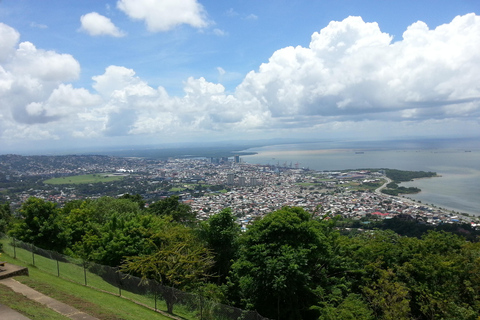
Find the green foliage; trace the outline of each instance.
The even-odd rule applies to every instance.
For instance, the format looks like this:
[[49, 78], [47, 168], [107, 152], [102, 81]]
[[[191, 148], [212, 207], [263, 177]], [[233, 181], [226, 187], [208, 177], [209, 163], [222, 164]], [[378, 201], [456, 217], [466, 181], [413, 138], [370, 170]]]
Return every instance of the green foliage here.
[[394, 320], [405, 320], [410, 319], [410, 309], [408, 296], [409, 292], [406, 286], [397, 279], [394, 272], [390, 269], [385, 270], [377, 267], [376, 265], [369, 265], [365, 268], [371, 273], [375, 273], [375, 280], [367, 284], [363, 289], [363, 291], [375, 312], [377, 319]]
[[12, 216], [10, 207], [11, 206], [7, 203], [3, 204], [0, 204], [0, 233], [6, 233], [12, 220]]
[[41, 248], [53, 250], [59, 252], [63, 252], [67, 244], [62, 223], [61, 222], [61, 210], [57, 208], [55, 204], [38, 198], [31, 197], [23, 204], [19, 212], [23, 220], [15, 224], [10, 232], [11, 235], [16, 238], [25, 242], [31, 243]]
[[231, 294], [241, 306], [257, 310], [261, 314], [266, 317], [283, 319], [304, 319], [315, 318], [315, 312], [309, 309], [317, 299], [315, 291], [318, 284], [325, 282], [325, 273], [332, 258], [332, 244], [320, 222], [311, 219], [311, 214], [300, 208], [290, 208], [286, 207], [270, 214], [259, 220], [255, 221], [242, 238], [239, 258], [233, 265], [229, 284]]
[[[152, 236], [149, 246], [151, 253], [139, 256], [131, 256], [127, 257], [121, 266], [121, 271], [127, 273], [140, 276], [144, 279], [153, 279], [162, 284], [168, 287], [174, 287], [183, 290], [190, 290], [198, 286], [202, 281], [208, 277], [208, 271], [214, 263], [210, 253], [198, 240], [191, 229], [177, 224], [172, 223], [163, 225], [163, 230]], [[173, 314], [173, 306], [176, 301], [176, 297], [173, 291], [166, 288], [161, 292], [167, 304], [168, 312]]]
[[127, 199], [138, 204], [141, 209], [144, 209], [146, 203], [143, 198], [140, 194], [131, 195], [127, 193], [118, 198], [123, 199]]
[[230, 270], [231, 265], [236, 257], [238, 250], [238, 241], [240, 234], [240, 226], [235, 221], [235, 217], [229, 208], [223, 210], [219, 213], [211, 216], [208, 220], [201, 224], [200, 229], [200, 237], [206, 242], [206, 246], [214, 253], [214, 259], [215, 263], [214, 267], [215, 275], [218, 279], [218, 283], [225, 283], [226, 278]]
[[160, 283], [168, 286], [182, 289], [195, 286], [200, 281], [204, 279], [207, 275], [208, 268], [213, 264], [210, 253], [198, 240], [191, 229], [174, 223], [163, 224], [163, 228], [153, 235], [148, 243], [150, 253], [140, 256], [132, 256], [127, 258], [122, 265], [122, 270], [140, 275], [145, 278], [155, 279]]
[[83, 184], [102, 183], [122, 180], [125, 177], [121, 176], [113, 176], [102, 174], [89, 174], [87, 175], [82, 175], [63, 177], [49, 179], [44, 181], [45, 184], [57, 185], [78, 184]]
[[[141, 197], [126, 195], [119, 199], [104, 197], [100, 199], [68, 202], [61, 210], [55, 204], [31, 197], [22, 206], [19, 212], [21, 218], [9, 232], [18, 239], [92, 261], [113, 266], [122, 265], [123, 270], [182, 290], [196, 290], [217, 301], [230, 301], [240, 307], [256, 310], [265, 317], [280, 319], [477, 319], [480, 312], [480, 244], [472, 227], [467, 225], [442, 225], [435, 228], [452, 232], [435, 231], [414, 221], [388, 220], [369, 224], [378, 227], [396, 230], [369, 230], [341, 235], [336, 226], [348, 227], [349, 221], [325, 216], [318, 218], [300, 208], [286, 207], [255, 220], [245, 233], [241, 233], [230, 208], [212, 216], [196, 229], [191, 228], [194, 218], [189, 208], [175, 196], [161, 201], [143, 210]], [[173, 291], [166, 289], [162, 292], [169, 312], [173, 312], [176, 296]], [[0, 207], [1, 221], [11, 219], [7, 204]]]
[[386, 187], [389, 188], [394, 189], [398, 188], [398, 184], [394, 182], [391, 182], [387, 184]]
[[336, 306], [330, 304], [323, 307], [312, 307], [320, 312], [319, 320], [374, 320], [373, 313], [369, 306], [364, 300], [362, 296], [358, 294], [350, 294]]
[[148, 211], [153, 214], [159, 216], [171, 216], [174, 221], [186, 224], [190, 224], [194, 223], [196, 218], [196, 214], [192, 211], [190, 206], [187, 205], [180, 202], [178, 196], [172, 196], [165, 199], [158, 201], [154, 203], [149, 206]]
[[421, 190], [419, 188], [413, 187], [408, 187], [399, 186], [395, 184], [397, 187], [394, 189], [389, 189], [390, 187], [386, 189], [382, 189], [382, 193], [390, 195], [397, 196], [400, 194], [410, 194], [419, 193]]
[[72, 254], [85, 259], [110, 266], [118, 266], [125, 256], [136, 255], [144, 252], [145, 244], [155, 231], [153, 230], [162, 223], [162, 219], [147, 214], [141, 211], [138, 202], [127, 198], [116, 199], [108, 197], [104, 197], [94, 201], [86, 201], [80, 204], [76, 203], [76, 209], [74, 205], [69, 205], [70, 210], [64, 220]]
[[474, 315], [479, 313], [479, 294], [471, 294], [479, 287], [478, 277], [472, 281], [471, 275], [479, 268], [474, 265], [480, 262], [480, 245], [466, 242], [464, 238], [445, 232], [429, 232], [420, 239], [416, 238], [400, 237], [391, 231], [374, 231], [367, 234], [358, 235], [354, 237], [350, 255], [352, 262], [359, 266], [365, 266], [361, 276], [354, 279], [352, 289], [359, 288], [367, 299], [377, 318], [388, 319], [408, 319], [412, 318], [427, 319], [476, 319]]
[[434, 177], [438, 175], [434, 172], [416, 171], [408, 171], [392, 169], [385, 169], [386, 176], [391, 179], [395, 182], [410, 181], [414, 179], [421, 178], [430, 177]]
[[[412, 298], [411, 307], [413, 312], [427, 318], [451, 318], [476, 319], [475, 314], [478, 314], [478, 297], [471, 300], [469, 293], [472, 288], [468, 285], [470, 280], [469, 274], [476, 260], [474, 257], [479, 255], [478, 247], [466, 246], [465, 240], [458, 236], [443, 232], [430, 232], [418, 240], [420, 244], [411, 259], [398, 267], [399, 276], [406, 284], [410, 290]], [[463, 257], [465, 253], [470, 259]], [[476, 252], [469, 252], [473, 248]]]

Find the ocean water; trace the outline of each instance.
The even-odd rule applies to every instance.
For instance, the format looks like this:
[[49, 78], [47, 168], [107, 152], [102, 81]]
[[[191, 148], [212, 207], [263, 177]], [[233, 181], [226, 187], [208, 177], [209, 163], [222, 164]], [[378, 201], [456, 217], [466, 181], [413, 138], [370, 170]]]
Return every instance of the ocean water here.
[[433, 171], [442, 177], [420, 179], [410, 182], [402, 183], [403, 186], [414, 186], [420, 188], [422, 192], [406, 196], [413, 199], [447, 209], [476, 215], [480, 215], [480, 143], [476, 140], [458, 140], [436, 141], [389, 141], [367, 142], [329, 142], [275, 145], [244, 150], [257, 153], [256, 155], [242, 156], [242, 161], [254, 164], [265, 164], [296, 167], [322, 171], [374, 168], [384, 168], [419, 171]]

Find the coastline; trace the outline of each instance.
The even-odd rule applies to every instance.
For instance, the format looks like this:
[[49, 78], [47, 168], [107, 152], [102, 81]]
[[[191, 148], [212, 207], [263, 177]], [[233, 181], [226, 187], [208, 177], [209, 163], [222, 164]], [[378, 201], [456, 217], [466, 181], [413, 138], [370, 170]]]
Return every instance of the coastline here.
[[[406, 195], [409, 195], [413, 193], [405, 194], [403, 194], [396, 196], [383, 193], [382, 192], [383, 189], [386, 188], [387, 184], [391, 183], [392, 181], [390, 178], [386, 177], [385, 178], [387, 181], [380, 187], [375, 190], [375, 193], [381, 196], [386, 197], [407, 203], [412, 206], [423, 206], [432, 207], [427, 204], [424, 204], [413, 199], [407, 197]], [[440, 207], [435, 205], [435, 209], [439, 211], [443, 214], [445, 215], [449, 215], [456, 214], [453, 210], [450, 210], [446, 208]], [[418, 178], [412, 180], [432, 178], [438, 177], [438, 174], [437, 176]], [[463, 215], [466, 213], [459, 213], [457, 214]], [[418, 192], [414, 194], [416, 194], [422, 192], [421, 190]]]
[[[404, 194], [401, 199], [411, 196], [414, 203], [421, 201], [422, 205], [430, 204], [447, 212], [463, 213], [472, 216], [480, 216], [480, 167], [480, 150], [471, 147], [472, 152], [465, 153], [456, 146], [447, 145], [443, 148], [437, 145], [435, 150], [426, 148], [418, 149], [404, 149], [400, 146], [391, 145], [388, 149], [374, 148], [370, 145], [361, 145], [341, 147], [337, 145], [305, 144], [287, 145], [251, 148], [258, 154], [244, 157], [244, 162], [255, 164], [274, 165], [278, 163], [299, 163], [299, 167], [320, 171], [339, 171], [354, 168], [393, 168], [410, 171], [430, 171], [437, 172], [437, 176], [427, 178], [442, 178], [440, 179], [431, 179], [417, 178], [412, 181], [401, 182], [401, 186], [408, 186], [420, 188], [421, 192], [413, 194]], [[357, 154], [353, 151], [365, 150], [364, 154]]]

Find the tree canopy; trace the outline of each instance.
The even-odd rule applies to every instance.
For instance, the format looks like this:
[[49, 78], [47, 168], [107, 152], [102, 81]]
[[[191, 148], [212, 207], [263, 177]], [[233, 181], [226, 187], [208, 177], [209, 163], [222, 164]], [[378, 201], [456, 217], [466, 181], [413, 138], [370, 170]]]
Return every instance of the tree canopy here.
[[215, 265], [214, 266], [215, 275], [218, 279], [217, 283], [221, 284], [224, 283], [229, 272], [234, 259], [235, 259], [239, 248], [240, 226], [235, 221], [236, 219], [231, 210], [228, 208], [221, 211], [220, 213], [212, 215], [208, 220], [201, 224], [200, 233], [201, 238], [206, 242], [206, 247], [213, 252]]
[[172, 217], [174, 221], [186, 224], [190, 224], [195, 222], [196, 214], [192, 211], [190, 206], [180, 202], [178, 196], [175, 195], [156, 202], [152, 204], [148, 207], [148, 211], [154, 215], [163, 216], [167, 215]]
[[242, 238], [238, 261], [233, 264], [230, 280], [230, 289], [240, 305], [247, 308], [254, 308], [263, 315], [271, 318], [284, 319], [307, 319], [312, 317], [310, 307], [315, 304], [317, 298], [315, 293], [318, 284], [322, 282], [325, 272], [332, 258], [332, 239], [325, 233], [325, 229], [320, 222], [311, 219], [311, 214], [300, 208], [284, 208], [266, 216], [262, 219], [257, 221], [250, 227]]
[[[239, 307], [258, 311], [261, 315], [274, 319], [460, 319], [477, 320], [480, 313], [480, 244], [472, 227], [447, 225], [441, 228], [445, 231], [429, 230], [416, 222], [393, 219], [377, 225], [397, 231], [376, 229], [349, 231], [343, 221], [328, 215], [314, 218], [312, 214], [301, 208], [286, 207], [253, 220], [245, 232], [241, 231], [230, 208], [212, 215], [205, 221], [196, 224], [190, 208], [175, 197], [168, 198], [146, 208], [142, 204], [142, 199], [135, 196], [124, 196], [119, 198], [104, 197], [93, 200], [78, 200], [67, 203], [61, 208], [54, 203], [36, 198], [29, 198], [12, 218], [8, 205], [0, 206], [1, 227], [9, 229], [10, 234], [23, 241], [90, 261], [121, 268], [125, 272], [178, 289], [207, 293]], [[176, 300], [173, 291], [164, 290], [162, 294], [171, 313]]]

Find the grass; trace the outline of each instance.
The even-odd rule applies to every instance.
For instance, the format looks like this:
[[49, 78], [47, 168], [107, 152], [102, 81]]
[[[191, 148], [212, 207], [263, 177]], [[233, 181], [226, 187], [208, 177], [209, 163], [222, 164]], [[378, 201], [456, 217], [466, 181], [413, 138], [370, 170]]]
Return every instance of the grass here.
[[[37, 290], [96, 317], [94, 312], [98, 313], [100, 319], [170, 319], [149, 309], [119, 297], [119, 289], [104, 280], [99, 276], [88, 271], [85, 274], [82, 265], [63, 262], [58, 262], [36, 254], [33, 257], [31, 252], [17, 247], [14, 254], [13, 245], [6, 239], [2, 239], [4, 253], [2, 256], [2, 260], [15, 264], [29, 267], [30, 277], [17, 277], [16, 279]], [[141, 295], [122, 290], [121, 295], [125, 298], [130, 299], [151, 308], [155, 308], [155, 300], [153, 296]], [[175, 305], [174, 310], [175, 315], [184, 319], [196, 319], [194, 312], [181, 305]], [[157, 299], [157, 309], [166, 312], [167, 308], [163, 300]], [[86, 275], [87, 286], [85, 286], [85, 277]], [[15, 253], [17, 259], [12, 259]], [[103, 292], [94, 289], [104, 290]]]
[[314, 183], [309, 183], [303, 182], [301, 183], [296, 183], [296, 185], [305, 187], [316, 186], [318, 185]]
[[63, 177], [49, 179], [44, 181], [44, 183], [49, 184], [55, 185], [72, 184], [84, 184], [104, 182], [108, 182], [117, 181], [123, 179], [123, 176], [113, 176], [106, 174], [88, 174], [86, 175], [82, 175]]
[[13, 309], [17, 311], [23, 315], [29, 318], [39, 320], [68, 320], [69, 318], [65, 317], [43, 305], [35, 301], [33, 301], [21, 294], [15, 292], [10, 288], [0, 284], [0, 303]]

